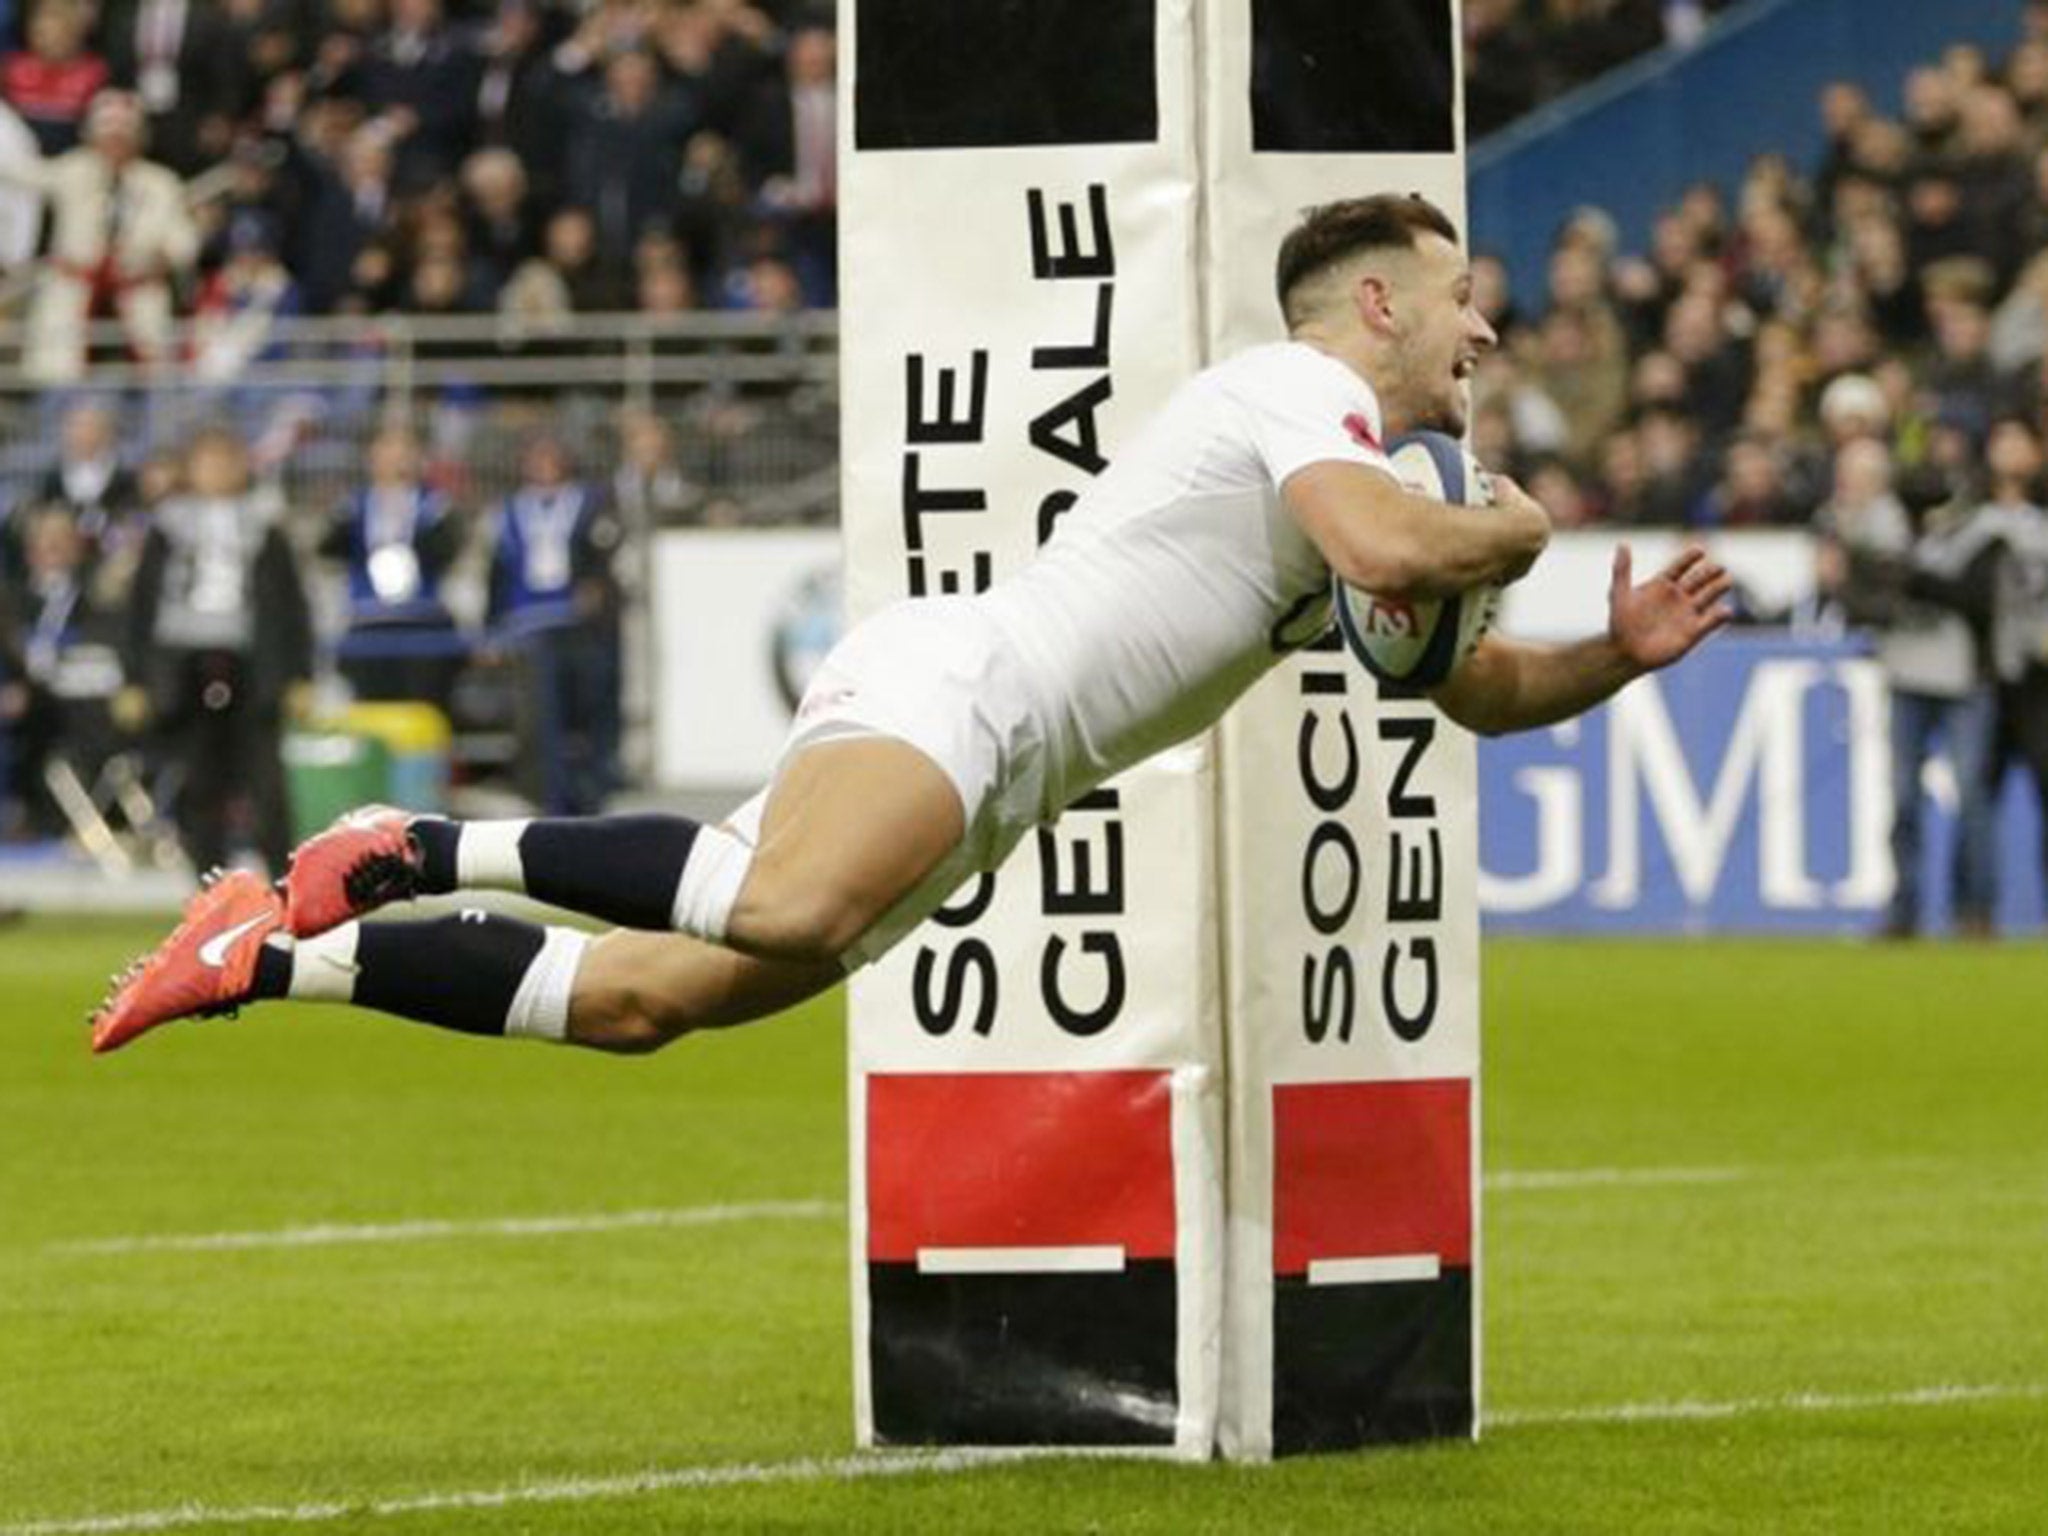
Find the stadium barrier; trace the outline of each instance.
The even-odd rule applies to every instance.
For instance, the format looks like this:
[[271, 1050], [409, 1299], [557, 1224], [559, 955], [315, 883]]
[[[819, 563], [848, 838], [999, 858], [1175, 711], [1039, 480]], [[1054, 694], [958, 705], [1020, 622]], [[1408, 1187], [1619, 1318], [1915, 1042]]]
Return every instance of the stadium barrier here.
[[[1481, 757], [1482, 901], [1489, 926], [1501, 931], [1674, 933], [1713, 932], [1861, 934], [1877, 927], [1893, 885], [1888, 837], [1892, 811], [1886, 680], [1863, 642], [1740, 632], [1723, 636], [1679, 668], [1635, 685], [1607, 707], [1565, 725], [1487, 743]], [[2013, 932], [2037, 930], [2044, 920], [2038, 806], [2017, 774], [2005, 787], [1999, 818], [1999, 922]], [[1926, 828], [1920, 884], [1931, 929], [1949, 923], [1956, 784], [1946, 760], [1937, 759], [1924, 778]]]

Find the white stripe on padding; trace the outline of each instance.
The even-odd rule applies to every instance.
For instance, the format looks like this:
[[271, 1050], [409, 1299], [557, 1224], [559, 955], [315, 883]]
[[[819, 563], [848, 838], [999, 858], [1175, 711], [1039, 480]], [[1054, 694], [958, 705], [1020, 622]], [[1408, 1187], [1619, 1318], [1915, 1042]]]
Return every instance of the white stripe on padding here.
[[1116, 1273], [1126, 1269], [1125, 1248], [1116, 1245], [1060, 1247], [998, 1247], [920, 1248], [918, 1252], [918, 1272], [925, 1274], [1080, 1273]]
[[1441, 1274], [1440, 1256], [1429, 1254], [1407, 1255], [1310, 1260], [1307, 1273], [1307, 1283], [1312, 1286], [1362, 1284], [1436, 1280]]
[[70, 1254], [109, 1255], [155, 1252], [199, 1252], [310, 1247], [448, 1239], [556, 1236], [786, 1219], [836, 1219], [845, 1213], [841, 1204], [817, 1199], [634, 1210], [580, 1215], [548, 1215], [480, 1220], [423, 1220], [362, 1224], [318, 1224], [254, 1231], [119, 1236], [51, 1243], [45, 1251]]

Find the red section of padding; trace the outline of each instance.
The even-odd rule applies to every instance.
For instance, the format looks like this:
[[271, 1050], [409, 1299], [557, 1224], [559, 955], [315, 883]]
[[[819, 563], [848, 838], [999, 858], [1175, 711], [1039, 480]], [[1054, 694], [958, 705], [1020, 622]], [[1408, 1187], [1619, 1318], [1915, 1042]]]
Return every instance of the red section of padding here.
[[866, 1151], [869, 1259], [876, 1262], [913, 1262], [920, 1247], [1121, 1246], [1129, 1259], [1172, 1259], [1175, 1246], [1170, 1080], [1164, 1072], [871, 1075], [868, 1080]]
[[1351, 412], [1343, 420], [1343, 426], [1355, 442], [1375, 453], [1384, 452], [1382, 444], [1364, 415], [1358, 412]]
[[1406, 1082], [1282, 1085], [1274, 1089], [1275, 1142], [1274, 1259], [1276, 1275], [1302, 1275], [1312, 1260], [1435, 1254], [1446, 1268], [1469, 1267], [1472, 1243], [1470, 1083], [1462, 1079]]

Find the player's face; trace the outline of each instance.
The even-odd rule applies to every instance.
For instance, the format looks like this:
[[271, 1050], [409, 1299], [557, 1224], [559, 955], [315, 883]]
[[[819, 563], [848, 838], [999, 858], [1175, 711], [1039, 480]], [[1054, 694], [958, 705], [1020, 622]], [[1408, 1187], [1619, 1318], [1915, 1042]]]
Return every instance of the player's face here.
[[1407, 429], [1430, 428], [1458, 436], [1465, 431], [1468, 412], [1467, 382], [1480, 357], [1497, 343], [1497, 334], [1475, 305], [1472, 272], [1455, 244], [1436, 235], [1427, 235], [1418, 246], [1396, 301], [1401, 312], [1400, 395]]

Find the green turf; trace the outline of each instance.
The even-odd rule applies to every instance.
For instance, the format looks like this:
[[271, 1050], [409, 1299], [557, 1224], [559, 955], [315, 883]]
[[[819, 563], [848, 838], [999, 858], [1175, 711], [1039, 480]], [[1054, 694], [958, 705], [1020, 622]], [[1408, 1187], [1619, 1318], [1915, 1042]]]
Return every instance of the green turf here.
[[[657, 1469], [839, 1457], [851, 1447], [843, 1224], [814, 1216], [690, 1228], [237, 1252], [96, 1254], [67, 1245], [113, 1236], [844, 1197], [843, 1035], [836, 1004], [638, 1062], [473, 1042], [332, 1010], [264, 1010], [237, 1022], [177, 1028], [106, 1061], [88, 1057], [79, 1020], [107, 970], [152, 935], [130, 924], [36, 921], [0, 935], [0, 1526], [176, 1507], [357, 1503]], [[1739, 1170], [1723, 1183], [1492, 1192], [1486, 1203], [1486, 1376], [1491, 1409], [1525, 1413], [1629, 1403], [1895, 1393], [1945, 1385], [2048, 1386], [2048, 955], [2042, 948], [1495, 942], [1488, 950], [1487, 1144], [1495, 1168], [1681, 1167]], [[356, 1518], [318, 1529], [501, 1533], [766, 1529], [1408, 1532], [2037, 1531], [2048, 1529], [2048, 1397], [1665, 1423], [1518, 1424], [1471, 1445], [1325, 1458], [1260, 1469], [1063, 1462], [853, 1483], [821, 1481]]]

